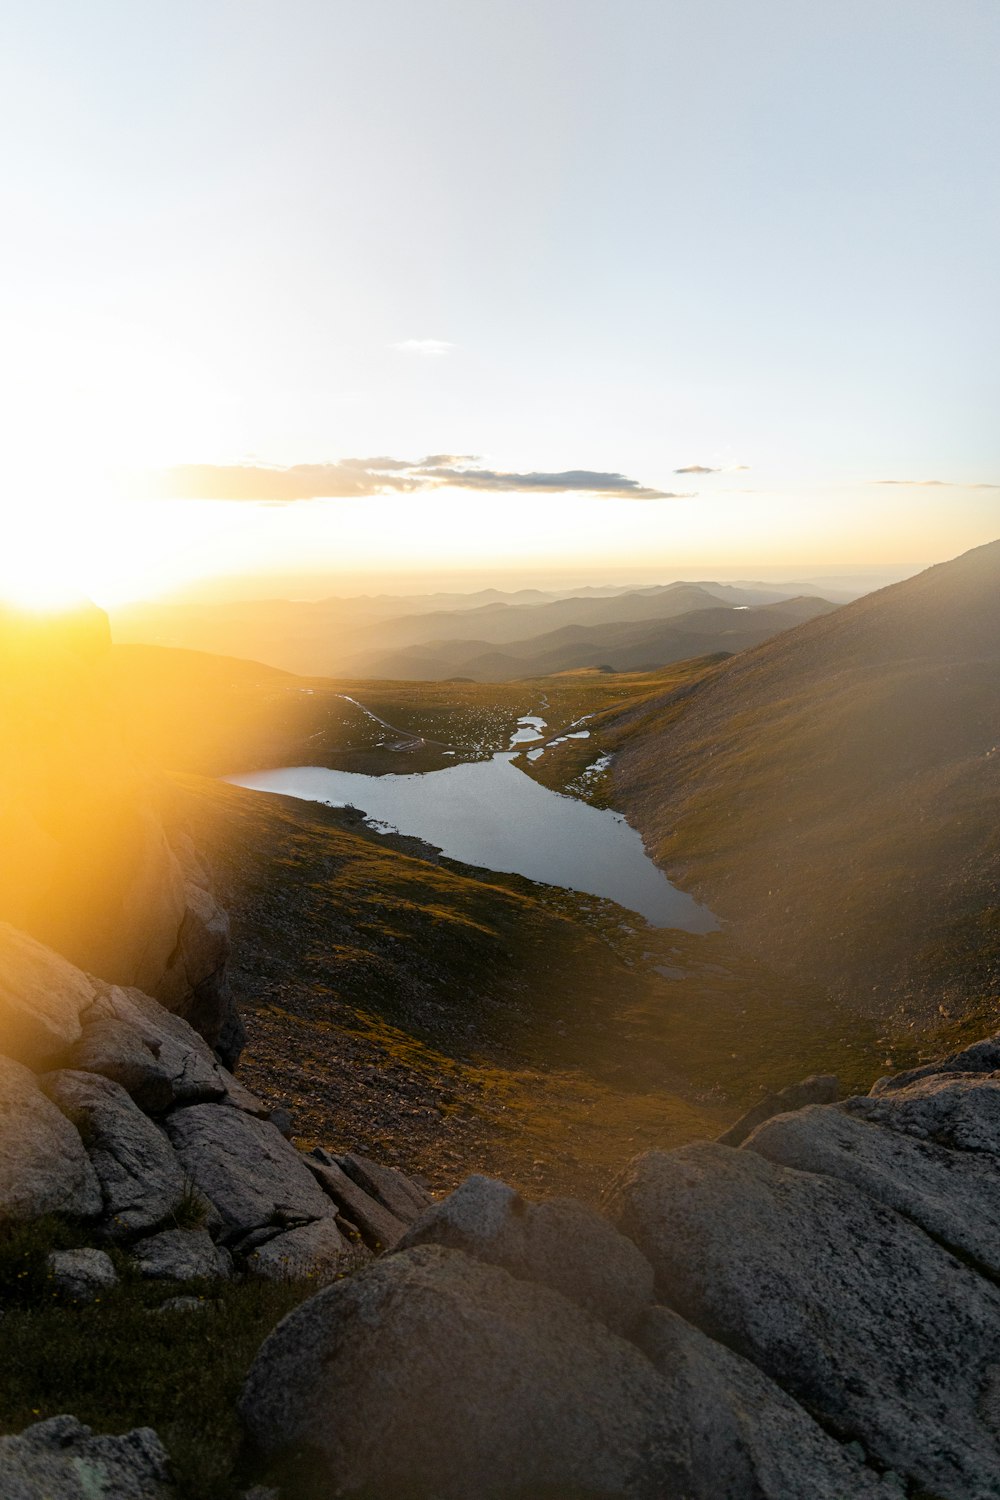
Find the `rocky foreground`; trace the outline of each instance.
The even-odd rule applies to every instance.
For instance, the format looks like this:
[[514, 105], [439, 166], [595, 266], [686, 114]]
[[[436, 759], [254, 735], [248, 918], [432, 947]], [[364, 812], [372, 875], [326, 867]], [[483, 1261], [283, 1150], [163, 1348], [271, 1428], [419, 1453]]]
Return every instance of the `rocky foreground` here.
[[[531, 1203], [501, 1182], [475, 1176], [438, 1203], [400, 1173], [357, 1157], [299, 1153], [286, 1137], [290, 1122], [246, 1091], [192, 1026], [141, 991], [98, 981], [13, 927], [0, 927], [0, 1217], [9, 1222], [57, 1217], [78, 1227], [80, 1244], [52, 1254], [50, 1274], [67, 1303], [100, 1296], [127, 1263], [135, 1276], [166, 1281], [308, 1277], [320, 1289], [280, 1323], [258, 1352], [239, 1404], [256, 1496], [502, 1497], [593, 1496], [662, 1500], [986, 1499], [1000, 1494], [1000, 1038], [875, 1086], [870, 1095], [831, 1103], [833, 1083], [820, 1078], [770, 1100], [720, 1141], [643, 1154], [624, 1168], [599, 1213], [567, 1198]], [[149, 1429], [101, 1437], [65, 1414], [0, 1440], [0, 1492], [6, 1499], [172, 1500], [178, 1493], [164, 1446]]]

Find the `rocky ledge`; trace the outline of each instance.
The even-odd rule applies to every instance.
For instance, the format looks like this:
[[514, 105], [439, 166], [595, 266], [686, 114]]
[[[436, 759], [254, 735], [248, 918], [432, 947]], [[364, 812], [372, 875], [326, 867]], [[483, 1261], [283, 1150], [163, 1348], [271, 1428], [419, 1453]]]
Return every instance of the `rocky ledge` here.
[[[248, 1474], [284, 1500], [306, 1493], [454, 1500], [584, 1496], [658, 1500], [999, 1500], [1000, 1483], [1000, 1037], [875, 1086], [869, 1095], [837, 1101], [833, 1079], [812, 1079], [768, 1100], [719, 1140], [638, 1156], [610, 1187], [601, 1212], [567, 1199], [532, 1203], [502, 1182], [475, 1176], [438, 1203], [401, 1173], [352, 1155], [299, 1152], [287, 1138], [288, 1120], [266, 1112], [188, 1023], [140, 991], [97, 981], [13, 928], [0, 928], [0, 1216], [18, 1221], [54, 1214], [81, 1227], [80, 1242], [53, 1255], [50, 1274], [67, 1301], [101, 1295], [126, 1254], [136, 1275], [154, 1280], [311, 1277], [319, 1289], [278, 1325], [259, 1350], [240, 1398]], [[154, 1432], [97, 1437], [65, 1415], [0, 1440], [0, 1494], [174, 1499], [169, 1461]]]
[[51, 1269], [58, 1288], [78, 1300], [97, 1294], [116, 1278], [103, 1244], [123, 1250], [142, 1277], [165, 1280], [222, 1279], [237, 1273], [268, 1279], [308, 1277], [323, 1283], [393, 1245], [431, 1200], [423, 1190], [393, 1169], [350, 1155], [302, 1154], [285, 1138], [290, 1125], [282, 1110], [272, 1113], [225, 1068], [194, 1027], [143, 992], [94, 979], [17, 929], [0, 923], [0, 1017], [5, 1055], [0, 1055], [0, 1220], [26, 1221], [56, 1214], [80, 1228], [81, 1245], [53, 1255]]

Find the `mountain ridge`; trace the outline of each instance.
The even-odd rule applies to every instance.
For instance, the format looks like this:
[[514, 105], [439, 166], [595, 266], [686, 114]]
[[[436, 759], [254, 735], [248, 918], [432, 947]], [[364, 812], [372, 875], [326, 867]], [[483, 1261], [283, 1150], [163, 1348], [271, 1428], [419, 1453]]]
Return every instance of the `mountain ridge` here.
[[355, 670], [362, 653], [399, 649], [433, 639], [458, 639], [481, 636], [492, 647], [565, 625], [663, 619], [700, 606], [773, 604], [797, 595], [821, 596], [808, 582], [790, 591], [764, 584], [692, 583], [680, 580], [668, 584], [640, 587], [585, 588], [565, 595], [485, 590], [469, 595], [384, 596], [303, 601], [269, 599], [210, 604], [147, 603], [123, 606], [113, 612], [113, 634], [118, 643], [164, 645], [253, 660], [302, 675], [369, 675], [363, 664]]
[[[936, 989], [945, 990], [944, 1008], [971, 993], [1000, 989], [1000, 914], [994, 902], [1000, 855], [1000, 544], [994, 542], [787, 632], [719, 665], [691, 686], [606, 717], [599, 743], [615, 750], [614, 800], [639, 827], [656, 858], [724, 916], [749, 950], [767, 951], [798, 973], [878, 1012], [902, 1000], [926, 1015]], [[871, 972], [863, 1001], [858, 976]]]
[[730, 606], [716, 603], [650, 622], [625, 620], [593, 625], [571, 623], [498, 649], [486, 640], [428, 640], [389, 654], [367, 653], [354, 663], [368, 677], [432, 680], [458, 672], [484, 682], [536, 677], [604, 664], [620, 671], [646, 670], [699, 656], [747, 649], [799, 619], [839, 607], [826, 601], [802, 597], [761, 605]]

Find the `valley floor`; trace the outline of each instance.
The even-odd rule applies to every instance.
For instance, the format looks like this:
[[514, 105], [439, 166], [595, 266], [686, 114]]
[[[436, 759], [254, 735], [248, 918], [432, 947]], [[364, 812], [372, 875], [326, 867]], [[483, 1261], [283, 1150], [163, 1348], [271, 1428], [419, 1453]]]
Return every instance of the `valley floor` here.
[[596, 1197], [617, 1165], [638, 1151], [716, 1135], [768, 1087], [779, 1088], [813, 1070], [836, 1071], [850, 1089], [867, 1086], [880, 1070], [880, 1039], [847, 1017], [817, 1013], [816, 997], [738, 956], [722, 933], [703, 937], [653, 928], [610, 902], [458, 865], [407, 839], [376, 834], [354, 813], [246, 791], [197, 777], [178, 781], [177, 808], [211, 862], [233, 923], [235, 985], [249, 1036], [240, 1076], [271, 1103], [290, 1106], [299, 1142], [368, 1152], [422, 1176], [436, 1189], [448, 1189], [473, 1170], [495, 1173], [531, 1191]]
[[[154, 771], [174, 776], [176, 809], [212, 866], [233, 924], [233, 981], [249, 1036], [241, 1071], [273, 1104], [289, 1103], [302, 1142], [369, 1151], [447, 1189], [472, 1170], [494, 1171], [532, 1191], [597, 1196], [615, 1165], [641, 1149], [712, 1136], [763, 1094], [816, 1071], [836, 1072], [846, 1090], [866, 1089], [877, 1076], [962, 1045], [993, 1024], [988, 1001], [919, 1027], [906, 1015], [873, 1014], [846, 993], [836, 1002], [822, 980], [798, 981], [737, 929], [702, 937], [654, 929], [613, 903], [451, 862], [415, 839], [375, 833], [356, 812], [241, 790], [214, 779], [241, 769], [310, 764], [374, 773], [430, 770], [506, 750], [520, 716], [539, 714], [554, 745], [520, 768], [556, 791], [570, 790], [600, 805], [618, 801], [616, 773], [584, 774], [601, 752], [620, 751], [623, 724], [659, 714], [661, 702], [683, 705], [701, 681], [719, 672], [718, 659], [701, 659], [646, 673], [581, 673], [512, 684], [348, 682], [301, 678], [248, 663], [191, 652], [125, 646], [115, 651], [114, 675], [126, 709], [132, 746]], [[590, 738], [560, 738], [585, 716]]]

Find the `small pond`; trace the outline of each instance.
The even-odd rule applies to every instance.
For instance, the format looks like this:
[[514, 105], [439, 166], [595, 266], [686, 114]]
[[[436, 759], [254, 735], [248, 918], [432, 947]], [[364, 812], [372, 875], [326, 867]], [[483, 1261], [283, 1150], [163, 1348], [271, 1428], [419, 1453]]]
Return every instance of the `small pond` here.
[[[645, 852], [640, 835], [619, 814], [552, 791], [531, 779], [514, 764], [515, 754], [506, 751], [487, 761], [465, 763], [419, 774], [374, 776], [310, 766], [274, 769], [228, 777], [228, 782], [245, 788], [363, 810], [370, 822], [422, 839], [455, 860], [610, 899], [646, 918], [652, 925], [704, 932], [718, 927], [713, 915], [686, 893], [675, 888]], [[541, 733], [541, 720], [523, 724], [523, 728]]]

